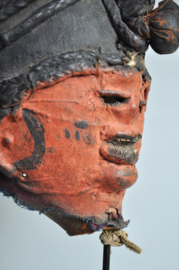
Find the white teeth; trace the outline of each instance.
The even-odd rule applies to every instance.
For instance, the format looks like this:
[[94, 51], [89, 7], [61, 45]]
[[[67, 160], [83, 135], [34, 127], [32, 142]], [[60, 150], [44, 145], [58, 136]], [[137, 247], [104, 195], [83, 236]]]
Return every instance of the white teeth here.
[[122, 142], [130, 142], [130, 140], [129, 139], [121, 138], [122, 139], [117, 139], [117, 141]]

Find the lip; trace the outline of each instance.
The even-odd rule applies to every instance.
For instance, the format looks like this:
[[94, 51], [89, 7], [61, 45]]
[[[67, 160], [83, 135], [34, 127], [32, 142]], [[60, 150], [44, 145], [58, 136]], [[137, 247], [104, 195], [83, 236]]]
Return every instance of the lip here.
[[101, 155], [104, 159], [117, 164], [132, 165], [134, 165], [138, 160], [138, 152], [135, 148], [136, 143], [141, 139], [141, 135], [140, 134], [134, 135], [136, 136], [131, 136], [124, 134], [117, 133], [115, 137], [111, 138], [108, 142], [104, 141], [103, 142], [100, 148], [100, 153]]
[[129, 143], [134, 143], [138, 142], [139, 138], [140, 140], [142, 136], [139, 134], [133, 136], [131, 135], [132, 136], [128, 135], [119, 133], [117, 133], [116, 138], [119, 139], [123, 139], [128, 140], [131, 142]]

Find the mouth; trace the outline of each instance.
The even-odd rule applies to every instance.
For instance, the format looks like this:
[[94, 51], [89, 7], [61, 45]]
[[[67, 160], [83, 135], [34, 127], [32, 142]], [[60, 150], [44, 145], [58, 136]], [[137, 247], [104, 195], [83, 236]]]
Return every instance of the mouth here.
[[141, 139], [141, 135], [140, 134], [133, 136], [129, 136], [125, 134], [117, 134], [117, 135], [108, 141], [103, 143], [100, 149], [100, 153], [103, 158], [111, 162], [118, 164], [132, 165], [136, 163], [138, 160], [138, 152], [135, 148], [137, 142]]

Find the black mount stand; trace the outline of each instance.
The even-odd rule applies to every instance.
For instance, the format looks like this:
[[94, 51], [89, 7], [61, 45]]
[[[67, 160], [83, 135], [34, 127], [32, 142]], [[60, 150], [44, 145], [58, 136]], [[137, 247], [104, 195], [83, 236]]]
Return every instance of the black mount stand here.
[[110, 268], [110, 245], [104, 245], [103, 258], [103, 270], [109, 270]]

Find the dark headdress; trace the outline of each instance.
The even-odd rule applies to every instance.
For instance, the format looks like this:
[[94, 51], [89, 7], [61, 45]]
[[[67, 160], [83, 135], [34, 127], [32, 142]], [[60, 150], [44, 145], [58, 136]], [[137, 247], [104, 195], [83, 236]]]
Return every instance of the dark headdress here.
[[56, 80], [67, 73], [82, 70], [86, 67], [91, 68], [95, 66], [99, 59], [103, 60], [103, 65], [116, 66], [118, 65], [123, 66], [130, 62], [131, 53], [137, 53], [136, 58], [136, 64], [133, 68], [140, 70], [144, 69], [144, 54], [150, 44], [155, 51], [161, 54], [174, 52], [179, 47], [179, 8], [177, 4], [171, 0], [166, 0], [161, 2], [158, 8], [152, 11], [154, 4], [154, 0], [122, 0], [87, 0], [83, 1], [75, 0], [55, 0], [51, 1], [45, 0], [41, 1], [23, 0], [10, 1], [4, 1], [4, 3], [0, 8], [0, 61], [1, 65], [0, 72], [0, 118], [10, 112], [7, 108], [18, 104], [22, 98], [24, 92], [37, 88], [39, 82], [51, 82]]

